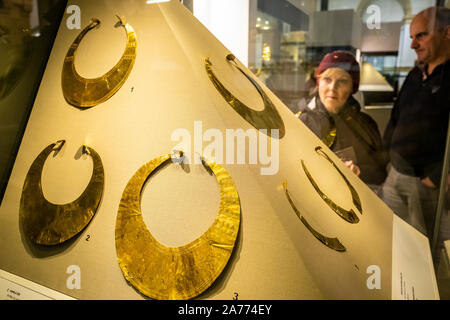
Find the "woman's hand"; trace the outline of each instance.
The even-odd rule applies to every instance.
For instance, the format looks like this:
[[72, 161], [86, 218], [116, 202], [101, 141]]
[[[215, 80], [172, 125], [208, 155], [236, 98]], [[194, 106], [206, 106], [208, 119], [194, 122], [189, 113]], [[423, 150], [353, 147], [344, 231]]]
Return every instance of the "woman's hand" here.
[[359, 176], [361, 172], [358, 166], [354, 164], [352, 160], [349, 160], [344, 162], [347, 167], [354, 173], [358, 176]]

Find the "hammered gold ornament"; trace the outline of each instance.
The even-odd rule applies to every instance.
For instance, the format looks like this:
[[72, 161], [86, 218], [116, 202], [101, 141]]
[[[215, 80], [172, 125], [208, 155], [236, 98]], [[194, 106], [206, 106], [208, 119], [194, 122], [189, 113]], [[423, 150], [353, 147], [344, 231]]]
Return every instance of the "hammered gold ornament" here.
[[130, 283], [141, 293], [151, 298], [164, 300], [175, 299], [188, 299], [196, 297], [210, 287], [224, 269], [230, 257], [234, 247], [240, 224], [240, 205], [238, 193], [230, 175], [223, 167], [212, 161], [204, 160], [204, 166], [214, 174], [218, 182], [221, 196], [219, 212], [214, 222], [204, 234], [189, 244], [178, 247], [167, 247], [158, 242], [147, 228], [142, 216], [140, 204], [142, 191], [145, 183], [154, 171], [163, 167], [171, 162], [171, 155], [167, 154], [150, 161], [138, 170], [128, 183], [122, 195], [117, 216], [115, 236], [116, 250], [119, 264], [125, 278]]
[[62, 205], [53, 204], [46, 200], [43, 194], [41, 182], [41, 177], [44, 164], [49, 155], [54, 151], [60, 150], [65, 141], [63, 140], [56, 143], [52, 144], [45, 148], [34, 161], [31, 166], [26, 177], [20, 202], [19, 218], [25, 235], [35, 244], [51, 246], [60, 244], [72, 238], [82, 231], [89, 223], [97, 211], [103, 193], [104, 183], [104, 171], [101, 159], [97, 153], [91, 148], [83, 146], [83, 153], [90, 155], [93, 161], [93, 174], [84, 192], [74, 201], [70, 203]]
[[[319, 195], [324, 201], [336, 214], [346, 221], [350, 223], [358, 223], [359, 219], [353, 209], [348, 210], [343, 208], [337, 204], [324, 193], [321, 190], [309, 172], [303, 160], [301, 162], [304, 171], [308, 179], [313, 186], [316, 191]], [[344, 174], [327, 154], [323, 151], [320, 146], [315, 148], [316, 153], [323, 157], [330, 162], [344, 180], [351, 194], [353, 203], [362, 215], [362, 208], [360, 199], [358, 193]]]
[[127, 43], [124, 53], [118, 63], [107, 73], [99, 77], [92, 79], [87, 79], [78, 74], [75, 68], [74, 61], [78, 47], [84, 36], [92, 29], [100, 24], [100, 20], [94, 17], [91, 23], [83, 30], [75, 40], [68, 51], [64, 61], [62, 73], [62, 86], [63, 94], [67, 102], [75, 107], [84, 108], [90, 108], [104, 102], [114, 95], [122, 86], [128, 77], [133, 67], [136, 58], [137, 42], [135, 31], [128, 23], [124, 23], [123, 19], [119, 17], [120, 24], [125, 28], [127, 36]]
[[211, 81], [215, 87], [222, 96], [235, 111], [256, 129], [261, 130], [267, 130], [267, 136], [274, 137], [271, 130], [278, 130], [278, 138], [280, 139], [284, 137], [285, 133], [285, 128], [284, 123], [276, 108], [270, 99], [258, 83], [241, 69], [235, 61], [235, 55], [229, 54], [226, 58], [228, 62], [235, 66], [252, 84], [260, 94], [264, 104], [264, 109], [261, 111], [255, 111], [240, 101], [221, 83], [212, 70], [212, 63], [208, 57], [205, 61], [205, 65], [206, 71]]
[[308, 223], [306, 219], [300, 212], [297, 208], [292, 200], [289, 192], [287, 188], [287, 181], [283, 181], [283, 187], [285, 191], [285, 194], [287, 198], [289, 203], [296, 214], [300, 220], [304, 225], [312, 234], [317, 239], [328, 247], [336, 251], [342, 252], [346, 252], [346, 249], [337, 237], [333, 238], [325, 236], [316, 230]]
[[316, 191], [319, 195], [330, 208], [339, 216], [346, 221], [350, 223], [358, 223], [359, 219], [353, 210], [354, 209], [347, 210], [343, 208], [337, 204], [324, 193], [321, 190], [306, 167], [304, 162], [303, 160], [301, 161], [302, 167], [308, 179], [313, 186]]

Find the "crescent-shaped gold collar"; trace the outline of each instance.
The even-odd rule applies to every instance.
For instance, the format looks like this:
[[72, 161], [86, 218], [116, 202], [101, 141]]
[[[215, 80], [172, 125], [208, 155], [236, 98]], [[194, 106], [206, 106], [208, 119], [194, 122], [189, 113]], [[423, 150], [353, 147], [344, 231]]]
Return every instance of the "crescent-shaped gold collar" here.
[[261, 111], [256, 111], [250, 108], [238, 99], [221, 83], [212, 70], [212, 63], [208, 57], [205, 61], [205, 65], [206, 71], [212, 83], [222, 96], [235, 111], [249, 123], [258, 130], [267, 130], [267, 135], [272, 137], [272, 129], [278, 130], [278, 138], [280, 139], [284, 137], [285, 133], [285, 128], [284, 123], [276, 108], [270, 99], [258, 83], [243, 71], [236, 63], [234, 55], [230, 54], [226, 58], [228, 62], [232, 63], [252, 84], [257, 90], [263, 99], [264, 105], [264, 109]]
[[172, 299], [189, 299], [197, 296], [206, 290], [222, 272], [230, 257], [237, 237], [240, 223], [240, 205], [238, 193], [231, 177], [225, 169], [214, 162], [205, 161], [206, 165], [214, 174], [218, 182], [221, 196], [220, 207], [217, 218], [204, 234], [189, 244], [179, 247], [167, 247], [159, 243], [152, 235], [146, 226], [141, 213], [140, 202], [142, 190], [145, 182], [155, 169], [171, 162], [171, 155], [167, 154], [150, 161], [138, 170], [128, 183], [123, 193], [117, 216], [115, 237], [117, 257], [124, 276], [139, 292], [151, 298], [167, 300]]
[[49, 155], [55, 150], [56, 144], [51, 144], [40, 153], [31, 166], [26, 177], [20, 202], [20, 208], [19, 215], [23, 230], [28, 239], [37, 244], [44, 245], [55, 245], [60, 244], [72, 238], [84, 229], [92, 219], [97, 210], [103, 193], [104, 181], [104, 169], [99, 155], [92, 149], [88, 147], [83, 147], [83, 152], [89, 154], [93, 160], [93, 174], [85, 190], [78, 199], [70, 203], [63, 205], [56, 205], [46, 200], [43, 194], [41, 182], [41, 177], [44, 164]]
[[287, 188], [287, 181], [283, 181], [283, 187], [285, 191], [285, 194], [289, 203], [296, 214], [300, 220], [311, 234], [318, 239], [318, 240], [331, 249], [341, 252], [345, 252], [347, 250], [337, 237], [332, 238], [325, 236], [319, 232], [314, 229], [307, 221], [305, 217], [299, 211], [291, 198], [290, 194]]
[[114, 95], [119, 90], [126, 80], [132, 69], [136, 58], [137, 43], [136, 35], [132, 27], [128, 24], [124, 24], [122, 19], [119, 18], [121, 25], [125, 28], [127, 35], [127, 42], [125, 51], [118, 63], [107, 73], [99, 77], [92, 79], [86, 79], [77, 73], [74, 63], [76, 52], [81, 41], [88, 31], [100, 24], [100, 19], [93, 18], [91, 23], [83, 30], [75, 40], [68, 51], [65, 58], [62, 73], [62, 88], [63, 94], [67, 102], [75, 107], [84, 108], [89, 108], [104, 102]]
[[[346, 221], [353, 224], [359, 222], [359, 219], [353, 209], [347, 210], [340, 206], [327, 196], [319, 187], [310, 173], [302, 159], [301, 164], [303, 169], [308, 179], [316, 191], [319, 195], [330, 208], [339, 216]], [[315, 150], [319, 155], [323, 157], [330, 162], [344, 180], [351, 194], [353, 203], [362, 215], [362, 208], [360, 199], [358, 194], [347, 178], [341, 170], [337, 166], [329, 156], [323, 151], [321, 147], [316, 147]]]

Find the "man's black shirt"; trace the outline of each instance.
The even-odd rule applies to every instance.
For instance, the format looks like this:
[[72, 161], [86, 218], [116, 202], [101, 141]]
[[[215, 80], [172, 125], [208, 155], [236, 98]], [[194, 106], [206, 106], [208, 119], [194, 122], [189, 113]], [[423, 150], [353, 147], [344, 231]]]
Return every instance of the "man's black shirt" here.
[[401, 173], [422, 178], [429, 177], [435, 185], [439, 186], [445, 148], [450, 108], [450, 59], [434, 69], [431, 75], [423, 79], [423, 70], [416, 66], [408, 75], [392, 111], [391, 118], [384, 135], [384, 144], [389, 153], [392, 165]]

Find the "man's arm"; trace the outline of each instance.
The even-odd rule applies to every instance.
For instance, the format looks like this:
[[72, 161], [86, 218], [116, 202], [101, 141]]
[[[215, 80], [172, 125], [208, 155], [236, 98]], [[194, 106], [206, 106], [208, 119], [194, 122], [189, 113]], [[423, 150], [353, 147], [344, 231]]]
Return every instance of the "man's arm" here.
[[387, 126], [384, 132], [383, 137], [382, 146], [383, 144], [383, 157], [387, 163], [388, 161], [389, 163], [389, 150], [391, 146], [391, 140], [397, 124], [399, 109], [399, 105], [398, 100], [397, 100], [391, 112], [390, 118]]
[[383, 135], [383, 145], [385, 156], [386, 161], [389, 161], [389, 150], [391, 146], [392, 137], [394, 132], [396, 128], [400, 113], [400, 103], [402, 95], [403, 95], [404, 89], [407, 86], [413, 70], [411, 70], [405, 80], [400, 90], [391, 112], [390, 119], [386, 128]]

